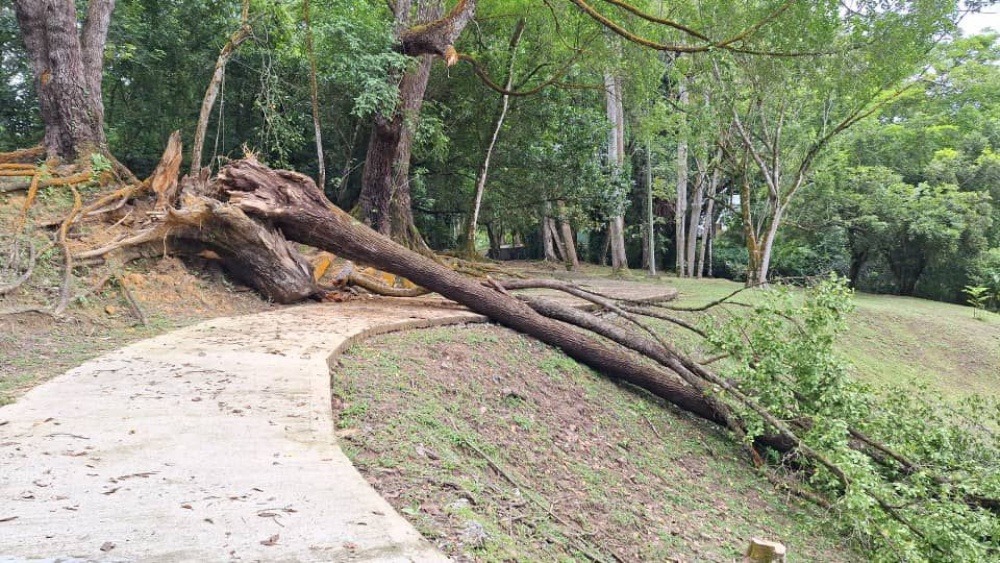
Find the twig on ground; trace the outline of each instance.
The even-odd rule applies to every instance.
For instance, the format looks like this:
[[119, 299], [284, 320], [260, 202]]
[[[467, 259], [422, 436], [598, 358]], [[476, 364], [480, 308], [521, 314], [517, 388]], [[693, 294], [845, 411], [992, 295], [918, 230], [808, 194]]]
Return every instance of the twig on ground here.
[[128, 287], [124, 280], [123, 276], [119, 275], [116, 278], [116, 283], [121, 290], [133, 314], [143, 327], [148, 326], [148, 321], [146, 316], [138, 302]]

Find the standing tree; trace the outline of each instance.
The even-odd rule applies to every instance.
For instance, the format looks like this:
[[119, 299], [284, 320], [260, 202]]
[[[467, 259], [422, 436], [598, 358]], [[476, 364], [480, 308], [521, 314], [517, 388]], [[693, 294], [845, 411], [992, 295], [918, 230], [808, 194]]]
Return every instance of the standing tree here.
[[747, 284], [767, 283], [775, 238], [800, 189], [809, 181], [811, 172], [827, 146], [836, 137], [902, 94], [918, 71], [935, 43], [954, 26], [956, 4], [951, 1], [924, 2], [902, 2], [899, 11], [885, 11], [876, 3], [861, 3], [846, 16], [838, 3], [824, 4], [824, 10], [781, 21], [783, 25], [811, 28], [808, 38], [793, 37], [791, 31], [776, 34], [763, 49], [786, 49], [790, 47], [817, 52], [811, 57], [761, 57], [738, 53], [725, 53], [714, 62], [716, 85], [730, 111], [728, 116], [740, 144], [728, 154], [731, 165], [738, 170], [743, 228], [749, 259]]
[[69, 161], [97, 152], [107, 152], [104, 128], [104, 111], [101, 87], [104, 49], [111, 17], [115, 4], [114, 0], [90, 0], [84, 23], [79, 27], [75, 2], [65, 0], [14, 0], [14, 5], [23, 40], [30, 59], [43, 122], [45, 126], [44, 146], [49, 157]]
[[443, 18], [442, 0], [397, 0], [389, 3], [395, 19], [398, 48], [403, 54], [418, 58], [417, 65], [400, 76], [390, 76], [390, 81], [398, 84], [399, 96], [394, 108], [388, 112], [380, 112], [375, 115], [363, 174], [360, 201], [360, 213], [364, 222], [379, 233], [389, 236], [411, 248], [422, 248], [426, 246], [415, 227], [412, 214], [409, 181], [409, 165], [415, 127], [422, 105], [434, 56], [444, 57], [450, 66], [459, 60], [453, 44], [475, 13], [476, 0], [462, 0]]

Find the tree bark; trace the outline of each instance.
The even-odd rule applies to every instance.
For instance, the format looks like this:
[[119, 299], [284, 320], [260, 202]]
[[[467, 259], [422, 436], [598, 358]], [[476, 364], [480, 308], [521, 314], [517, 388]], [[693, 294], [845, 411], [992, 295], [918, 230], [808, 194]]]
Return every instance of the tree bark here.
[[[675, 218], [676, 269], [678, 277], [684, 277], [687, 261], [685, 231], [688, 218], [688, 196], [687, 191], [688, 177], [687, 132], [683, 126], [678, 138], [677, 155], [676, 211]], [[686, 83], [686, 78], [682, 78], [678, 85], [679, 91], [679, 102], [682, 112], [688, 102], [688, 93]]]
[[[606, 112], [610, 125], [608, 143], [608, 163], [615, 190], [621, 190], [626, 189], [620, 183], [623, 176], [624, 156], [624, 113], [620, 78], [610, 72], [605, 73]], [[628, 268], [624, 237], [624, 209], [617, 209], [609, 221], [609, 232], [612, 262], [612, 268], [616, 271]]]
[[557, 229], [556, 222], [553, 218], [549, 217], [545, 219], [547, 228], [551, 239], [554, 244], [554, 248], [556, 252], [556, 261], [564, 262], [565, 263], [568, 261], [561, 235]]
[[220, 172], [218, 182], [228, 195], [230, 204], [249, 214], [272, 223], [292, 240], [330, 251], [350, 260], [378, 265], [382, 269], [403, 276], [419, 285], [455, 301], [508, 327], [533, 336], [564, 351], [568, 355], [608, 375], [644, 388], [703, 418], [724, 424], [724, 413], [716, 412], [700, 393], [667, 371], [638, 362], [625, 350], [599, 341], [560, 322], [544, 317], [514, 297], [486, 287], [424, 256], [409, 250], [366, 228], [347, 214], [330, 204], [309, 178], [293, 172], [268, 170], [251, 159], [230, 164]]
[[250, 38], [252, 34], [252, 30], [249, 24], [249, 0], [244, 0], [241, 19], [241, 27], [232, 34], [220, 52], [202, 103], [193, 143], [190, 172], [193, 176], [201, 170], [204, 144], [212, 111], [225, 75], [225, 69], [227, 64], [241, 44]]
[[575, 238], [566, 213], [566, 208], [564, 202], [560, 200], [557, 204], [559, 218], [558, 220], [563, 243], [562, 247], [568, 268], [575, 270], [579, 268], [579, 261], [575, 245]]
[[88, 9], [87, 16], [81, 31], [81, 51], [84, 68], [88, 94], [91, 100], [91, 108], [98, 113], [98, 117], [103, 129], [104, 117], [104, 110], [102, 92], [103, 62], [108, 30], [110, 26], [111, 16], [115, 7], [115, 0], [91, 0]]
[[104, 45], [111, 13], [114, 6], [113, 0], [91, 0], [82, 38], [78, 30], [77, 12], [74, 2], [61, 0], [14, 0], [14, 7], [24, 43], [31, 62], [41, 115], [45, 128], [44, 143], [48, 157], [69, 161], [97, 152], [106, 152], [106, 139], [103, 127], [104, 113], [100, 89]]
[[418, 67], [399, 76], [390, 76], [390, 82], [399, 84], [399, 99], [392, 113], [375, 116], [363, 173], [359, 213], [363, 222], [378, 232], [396, 240], [409, 248], [428, 250], [415, 225], [412, 214], [409, 181], [409, 170], [413, 131], [418, 120], [434, 56], [444, 57], [450, 65], [457, 61], [453, 44], [475, 12], [476, 0], [461, 0], [449, 14], [443, 17], [441, 0], [418, 0], [414, 18], [411, 1], [399, 2], [394, 7], [399, 50], [405, 54], [421, 58]]

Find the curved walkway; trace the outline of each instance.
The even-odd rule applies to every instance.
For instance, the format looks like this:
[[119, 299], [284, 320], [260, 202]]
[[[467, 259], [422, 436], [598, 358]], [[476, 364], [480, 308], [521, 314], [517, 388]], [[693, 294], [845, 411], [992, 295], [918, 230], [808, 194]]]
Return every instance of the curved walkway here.
[[[413, 328], [482, 321], [482, 317], [439, 300], [381, 300], [295, 307], [244, 317], [216, 319], [137, 343], [89, 362], [34, 389], [13, 404], [0, 408], [0, 563], [15, 561], [440, 561], [447, 560], [371, 488], [336, 445], [327, 362], [354, 341], [369, 335]], [[668, 297], [662, 288], [647, 287], [638, 292], [615, 290], [636, 297]]]

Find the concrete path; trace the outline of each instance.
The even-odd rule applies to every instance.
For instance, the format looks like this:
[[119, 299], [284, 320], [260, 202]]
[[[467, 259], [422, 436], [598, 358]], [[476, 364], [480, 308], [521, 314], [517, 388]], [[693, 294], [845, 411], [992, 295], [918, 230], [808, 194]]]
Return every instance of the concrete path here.
[[296, 307], [247, 317], [216, 319], [133, 345], [89, 362], [31, 391], [15, 403], [0, 409], [0, 559], [71, 558], [86, 561], [431, 561], [446, 560], [383, 500], [365, 481], [335, 444], [327, 358], [355, 340], [374, 333], [474, 320], [481, 318], [456, 308], [420, 306], [380, 301]]
[[[447, 560], [369, 486], [337, 446], [331, 404], [328, 361], [354, 341], [374, 334], [419, 327], [479, 321], [483, 318], [438, 300], [380, 300], [330, 305], [309, 305], [244, 317], [216, 319], [135, 344], [89, 362], [34, 389], [13, 404], [0, 408], [0, 563], [16, 561], [440, 561]], [[650, 297], [648, 287], [629, 297]]]

